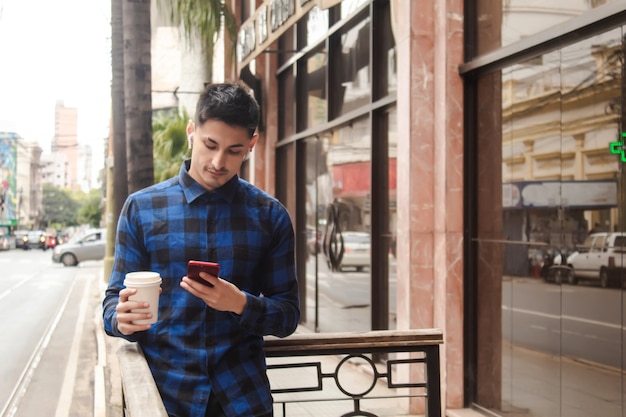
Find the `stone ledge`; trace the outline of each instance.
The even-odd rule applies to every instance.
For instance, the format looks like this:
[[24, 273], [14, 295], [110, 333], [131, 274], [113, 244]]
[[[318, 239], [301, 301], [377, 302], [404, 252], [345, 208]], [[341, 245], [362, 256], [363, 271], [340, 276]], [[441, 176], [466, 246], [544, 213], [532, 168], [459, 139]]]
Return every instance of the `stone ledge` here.
[[464, 408], [466, 409], [447, 409], [446, 412], [446, 417], [486, 417], [482, 414], [477, 411], [470, 409]]

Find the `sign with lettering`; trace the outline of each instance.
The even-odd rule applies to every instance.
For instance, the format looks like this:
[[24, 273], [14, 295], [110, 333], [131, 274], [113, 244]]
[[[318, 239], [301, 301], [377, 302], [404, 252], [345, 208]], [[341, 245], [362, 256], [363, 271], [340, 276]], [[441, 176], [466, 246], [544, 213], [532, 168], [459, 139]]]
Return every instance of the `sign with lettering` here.
[[242, 24], [237, 37], [237, 68], [238, 72], [266, 48], [275, 41], [301, 18], [305, 16], [312, 8], [317, 7], [325, 9], [341, 2], [336, 0], [265, 0], [262, 5], [257, 8], [253, 15]]

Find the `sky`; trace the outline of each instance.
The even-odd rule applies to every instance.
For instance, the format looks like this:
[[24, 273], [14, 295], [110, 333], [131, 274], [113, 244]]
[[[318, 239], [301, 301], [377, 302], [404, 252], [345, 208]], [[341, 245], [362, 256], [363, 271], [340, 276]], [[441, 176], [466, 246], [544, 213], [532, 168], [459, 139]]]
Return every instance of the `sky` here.
[[0, 0], [0, 130], [16, 132], [26, 140], [38, 142], [45, 153], [49, 153], [54, 132], [54, 111], [56, 102], [61, 99], [67, 107], [76, 107], [78, 114], [78, 140], [80, 144], [90, 144], [92, 148], [95, 180], [104, 163], [103, 144], [109, 133], [111, 69], [110, 62], [110, 0]]

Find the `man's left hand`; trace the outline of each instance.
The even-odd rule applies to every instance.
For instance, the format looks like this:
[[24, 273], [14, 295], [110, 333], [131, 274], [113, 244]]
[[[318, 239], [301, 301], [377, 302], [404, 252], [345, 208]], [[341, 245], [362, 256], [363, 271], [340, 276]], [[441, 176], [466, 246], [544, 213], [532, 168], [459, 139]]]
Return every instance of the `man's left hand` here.
[[223, 311], [229, 311], [239, 315], [243, 313], [247, 301], [246, 296], [242, 291], [233, 284], [220, 278], [201, 271], [199, 276], [213, 286], [206, 285], [193, 280], [186, 276], [184, 276], [180, 284], [182, 288], [195, 296], [200, 298], [210, 307], [216, 310]]

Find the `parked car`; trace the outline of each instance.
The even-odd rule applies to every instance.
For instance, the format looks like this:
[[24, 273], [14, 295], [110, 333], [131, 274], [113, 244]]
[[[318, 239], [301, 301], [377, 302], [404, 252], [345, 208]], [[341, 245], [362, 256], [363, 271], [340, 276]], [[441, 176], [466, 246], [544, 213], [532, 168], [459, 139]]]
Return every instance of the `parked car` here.
[[14, 241], [13, 237], [9, 235], [4, 235], [0, 236], [0, 250], [7, 250], [11, 249], [14, 244], [11, 243], [14, 242]]
[[341, 259], [340, 270], [342, 270], [346, 267], [354, 267], [358, 271], [362, 271], [364, 267], [370, 267], [370, 234], [366, 232], [347, 231], [342, 233], [344, 244], [344, 252]]
[[75, 266], [84, 261], [93, 260], [100, 260], [104, 259], [106, 242], [106, 236], [105, 229], [93, 229], [72, 238], [66, 243], [58, 245], [53, 249], [52, 261], [57, 263], [61, 263], [65, 266]]
[[572, 269], [566, 280], [571, 284], [576, 284], [580, 278], [599, 280], [601, 287], [608, 287], [620, 281], [626, 271], [624, 268], [626, 253], [626, 233], [612, 232], [613, 233], [603, 232], [599, 233], [593, 233], [589, 235], [581, 247], [567, 258], [567, 263]]

